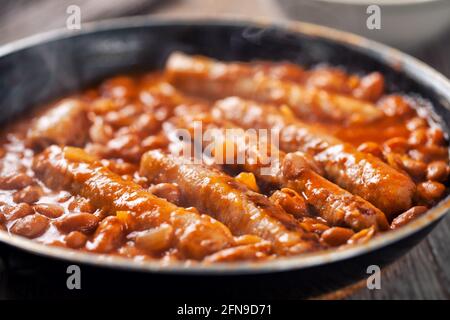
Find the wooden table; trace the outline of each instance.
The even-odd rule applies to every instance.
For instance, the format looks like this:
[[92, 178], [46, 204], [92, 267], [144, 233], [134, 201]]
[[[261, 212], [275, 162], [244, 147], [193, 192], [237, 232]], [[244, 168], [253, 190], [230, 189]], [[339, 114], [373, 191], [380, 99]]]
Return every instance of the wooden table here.
[[[262, 16], [274, 19], [282, 19], [286, 17], [275, 1], [271, 0], [189, 0], [181, 1], [169, 0], [155, 1], [133, 0], [115, 2], [104, 0], [41, 0], [37, 1], [17, 0], [2, 1], [3, 8], [0, 12], [0, 45], [35, 33], [65, 26], [67, 5], [74, 4], [81, 6], [82, 22], [115, 17], [142, 14], [148, 14], [160, 16], [181, 16], [192, 14], [238, 14], [242, 16]], [[430, 235], [404, 257], [382, 270], [382, 290], [367, 290], [364, 281], [326, 297], [331, 298], [364, 299], [450, 299], [450, 216], [447, 216]], [[450, 31], [444, 37], [413, 54], [450, 78]], [[3, 292], [0, 284], [0, 297], [8, 297], [8, 292]], [[29, 293], [25, 293], [26, 296], [34, 296]], [[295, 298], [295, 294], [288, 298]]]

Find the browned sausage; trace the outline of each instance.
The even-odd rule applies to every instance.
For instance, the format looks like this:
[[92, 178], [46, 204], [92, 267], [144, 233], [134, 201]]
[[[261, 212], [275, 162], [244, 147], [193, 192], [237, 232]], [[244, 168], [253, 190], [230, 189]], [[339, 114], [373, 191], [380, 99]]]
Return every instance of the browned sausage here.
[[[53, 189], [66, 189], [72, 193], [88, 198], [93, 205], [113, 214], [119, 211], [129, 211], [137, 216], [145, 214], [150, 215], [150, 227], [155, 227], [165, 223], [170, 224], [176, 231], [177, 242], [176, 247], [189, 258], [200, 259], [207, 255], [232, 245], [232, 236], [226, 227], [208, 216], [204, 215], [178, 207], [163, 199], [154, 196], [133, 182], [124, 180], [103, 166], [97, 161], [80, 149], [71, 147], [61, 148], [52, 146], [36, 157], [33, 168], [37, 176], [48, 186]], [[92, 244], [93, 250], [103, 250]]]
[[[290, 188], [303, 195], [307, 203], [314, 209], [316, 214], [320, 216], [333, 226], [346, 226], [359, 230], [375, 225], [377, 229], [385, 230], [390, 227], [385, 216], [381, 211], [365, 200], [360, 197], [356, 196], [327, 180], [313, 170], [320, 171], [314, 161], [301, 152], [290, 153], [286, 154], [268, 143], [264, 145], [252, 139], [246, 132], [235, 127], [233, 133], [235, 139], [245, 142], [238, 145], [233, 145], [230, 151], [225, 149], [229, 147], [227, 139], [227, 128], [232, 128], [226, 121], [222, 121], [218, 120], [203, 123], [202, 130], [214, 130], [214, 144], [220, 149], [232, 154], [233, 160], [241, 156], [243, 162], [233, 161], [228, 162], [218, 159], [224, 166], [233, 167], [240, 167], [256, 175], [260, 181], [278, 188]], [[181, 128], [188, 128], [192, 122], [207, 118], [201, 114], [184, 114], [171, 121]], [[267, 159], [269, 163], [261, 163], [260, 159]]]
[[363, 153], [334, 137], [328, 135], [322, 131], [285, 115], [274, 107], [234, 97], [218, 101], [215, 105], [213, 114], [216, 118], [229, 120], [245, 128], [261, 128], [272, 129], [280, 133], [280, 149], [287, 152], [300, 151], [313, 155], [315, 160], [321, 165], [325, 171], [326, 177], [348, 191], [361, 197], [370, 202], [386, 214], [390, 218], [410, 207], [412, 203], [412, 198], [416, 188], [410, 177], [396, 170], [372, 155]]
[[84, 143], [87, 136], [89, 123], [87, 118], [85, 105], [82, 101], [75, 99], [65, 99], [49, 109], [37, 118], [34, 122], [27, 135], [27, 141], [32, 147], [39, 148], [44, 148], [51, 144], [66, 145], [80, 146]]
[[289, 81], [285, 81], [269, 77], [262, 73], [256, 73], [249, 67], [243, 64], [236, 64], [230, 65], [203, 57], [185, 55], [181, 53], [173, 53], [169, 58], [166, 65], [166, 69], [170, 79], [175, 85], [192, 94], [205, 95], [215, 98], [222, 98], [235, 95], [264, 102], [268, 102], [280, 104], [287, 104], [300, 118], [315, 119], [327, 119], [347, 123], [367, 123], [383, 117], [383, 112], [376, 108], [373, 104], [313, 87], [308, 87]]
[[148, 178], [153, 182], [163, 181], [177, 183], [182, 196], [184, 204], [196, 207], [202, 212], [208, 212], [229, 227], [232, 232], [237, 235], [253, 234], [272, 242], [277, 253], [284, 254], [298, 253], [310, 250], [315, 247], [315, 243], [307, 238], [307, 234], [303, 231], [295, 219], [273, 203], [263, 195], [252, 191], [242, 184], [222, 172], [201, 164], [197, 164], [187, 159], [165, 154], [155, 149], [144, 154], [141, 161], [140, 173]]

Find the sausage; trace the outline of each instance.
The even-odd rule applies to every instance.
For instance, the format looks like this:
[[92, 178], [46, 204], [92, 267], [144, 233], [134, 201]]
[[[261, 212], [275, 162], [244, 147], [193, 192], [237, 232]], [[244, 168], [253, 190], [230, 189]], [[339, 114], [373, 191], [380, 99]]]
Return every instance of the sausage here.
[[261, 194], [252, 191], [242, 184], [222, 172], [187, 159], [165, 154], [157, 149], [144, 154], [141, 160], [140, 173], [154, 183], [160, 182], [160, 180], [177, 184], [182, 195], [184, 204], [195, 207], [202, 212], [209, 212], [217, 219], [227, 225], [235, 235], [253, 234], [271, 242], [274, 247], [274, 251], [280, 254], [296, 254], [314, 249], [317, 244], [303, 231], [297, 221], [278, 206], [272, 203], [268, 198]]
[[[289, 153], [287, 154], [277, 149], [274, 145], [268, 144], [264, 145], [256, 140], [252, 142], [251, 137], [242, 130], [233, 130], [234, 137], [246, 143], [239, 144], [239, 148], [231, 148], [233, 160], [241, 156], [243, 161], [221, 162], [225, 167], [239, 167], [256, 175], [260, 181], [278, 188], [289, 188], [303, 195], [308, 205], [314, 209], [315, 213], [334, 226], [346, 226], [358, 231], [374, 225], [377, 229], [384, 230], [388, 229], [389, 225], [384, 213], [362, 198], [354, 195], [324, 178], [314, 171], [320, 171], [314, 161], [301, 152]], [[213, 144], [221, 144], [214, 146], [227, 152], [227, 129], [231, 127], [226, 121], [217, 120], [213, 122], [207, 122], [201, 127], [205, 130], [214, 130], [214, 139]], [[204, 118], [206, 116], [185, 114], [172, 121], [183, 128], [187, 128], [193, 121]], [[260, 159], [267, 159], [269, 163], [261, 163]]]
[[307, 87], [291, 81], [286, 81], [267, 76], [263, 73], [255, 73], [252, 68], [243, 64], [234, 64], [230, 65], [203, 57], [185, 55], [181, 53], [173, 53], [169, 58], [166, 64], [166, 68], [169, 79], [176, 86], [190, 93], [215, 98], [222, 98], [235, 95], [250, 99], [255, 99], [260, 101], [281, 104], [287, 104], [298, 117], [313, 120], [322, 119], [336, 121], [343, 123], [369, 123], [382, 117], [384, 113], [371, 103], [367, 102], [314, 87]]
[[83, 102], [77, 99], [65, 99], [46, 111], [35, 120], [27, 134], [27, 144], [34, 148], [43, 149], [52, 144], [78, 146], [82, 146], [87, 137], [89, 123], [86, 112], [86, 108]]
[[381, 230], [386, 230], [389, 226], [384, 213], [359, 196], [354, 195], [322, 177], [311, 170], [301, 170], [296, 179], [289, 180], [283, 185], [302, 193], [308, 204], [312, 204], [321, 217], [334, 226], [346, 226], [358, 231], [371, 226]]
[[412, 197], [416, 188], [414, 183], [410, 177], [391, 167], [372, 155], [358, 152], [349, 144], [342, 144], [333, 146], [316, 155], [315, 159], [323, 165], [328, 177], [339, 185], [348, 190], [361, 196], [382, 210], [392, 218], [412, 205]]
[[385, 213], [389, 219], [409, 208], [415, 191], [415, 185], [409, 176], [391, 167], [374, 156], [357, 151], [354, 147], [302, 122], [285, 115], [276, 108], [272, 106], [232, 97], [215, 103], [212, 113], [215, 118], [228, 120], [244, 128], [260, 128], [271, 129], [279, 133], [280, 139], [280, 149], [286, 152], [301, 151], [312, 155], [325, 171], [326, 178], [352, 193], [363, 198]]
[[[93, 206], [113, 214], [119, 211], [129, 211], [138, 217], [145, 214], [149, 216], [151, 225], [145, 227], [155, 227], [167, 222], [174, 228], [177, 239], [176, 246], [187, 258], [200, 259], [217, 251], [229, 247], [232, 243], [232, 235], [224, 225], [205, 215], [201, 215], [193, 211], [178, 207], [163, 199], [157, 197], [146, 191], [134, 182], [123, 180], [86, 153], [81, 149], [70, 147], [61, 148], [56, 146], [51, 146], [34, 158], [33, 169], [36, 175], [40, 179], [49, 187], [53, 189], [65, 189], [76, 195], [82, 196], [89, 199]], [[99, 249], [94, 245], [93, 250]]]

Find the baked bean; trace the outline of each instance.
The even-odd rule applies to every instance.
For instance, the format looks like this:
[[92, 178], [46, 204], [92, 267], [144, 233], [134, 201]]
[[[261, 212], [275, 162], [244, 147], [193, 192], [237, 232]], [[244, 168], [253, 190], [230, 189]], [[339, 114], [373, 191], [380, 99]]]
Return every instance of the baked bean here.
[[412, 145], [422, 145], [426, 144], [428, 140], [427, 133], [427, 129], [425, 128], [419, 128], [413, 131], [412, 131], [409, 137], [408, 142]]
[[149, 188], [150, 186], [150, 182], [149, 182], [147, 177], [143, 177], [139, 175], [135, 174], [133, 177], [133, 181], [138, 184], [142, 187], [145, 188]]
[[300, 218], [300, 225], [304, 230], [308, 232], [313, 233], [320, 235], [322, 233], [326, 230], [330, 228], [326, 223], [326, 221], [321, 218], [317, 217], [305, 217], [307, 216]]
[[448, 152], [447, 148], [433, 145], [429, 145], [425, 146], [418, 146], [414, 149], [411, 150], [407, 153], [409, 154], [411, 158], [422, 161], [428, 163], [432, 161], [441, 160], [449, 161], [448, 160]]
[[160, 223], [153, 213], [149, 212], [144, 212], [144, 213], [137, 216], [136, 217], [136, 230], [144, 230], [148, 229], [153, 228], [159, 225]]
[[70, 213], [65, 215], [61, 217], [55, 221], [55, 226], [60, 230], [66, 233], [73, 231], [80, 231], [84, 233], [89, 233], [95, 230], [98, 226], [99, 220], [96, 216], [90, 213], [82, 212], [77, 213]]
[[140, 140], [138, 136], [134, 134], [128, 134], [126, 135], [122, 135], [117, 137], [113, 139], [108, 142], [107, 147], [110, 151], [112, 156], [123, 158], [130, 161], [135, 162], [139, 161], [142, 152], [140, 148]]
[[439, 146], [445, 145], [445, 137], [443, 132], [441, 129], [434, 127], [427, 129], [427, 132], [428, 144]]
[[122, 108], [117, 111], [112, 111], [107, 113], [104, 117], [104, 121], [108, 124], [116, 128], [125, 127], [129, 126], [133, 123], [138, 111], [135, 105], [129, 105]]
[[86, 152], [94, 156], [94, 157], [101, 158], [109, 157], [109, 153], [110, 153], [109, 149], [104, 145], [97, 143], [92, 143], [88, 142], [85, 146], [84, 149]]
[[57, 202], [62, 203], [68, 201], [72, 196], [69, 192], [63, 191], [62, 191], [58, 194], [57, 198]]
[[434, 145], [428, 145], [426, 146], [422, 146], [418, 147], [418, 151], [419, 150], [425, 154], [428, 161], [437, 160], [443, 160], [448, 161], [448, 149], [445, 147]]
[[57, 218], [64, 214], [64, 208], [61, 206], [57, 204], [45, 203], [38, 203], [40, 204], [35, 204], [33, 207], [35, 211], [49, 218]]
[[153, 193], [155, 196], [166, 199], [168, 201], [178, 205], [181, 203], [181, 194], [179, 189], [177, 185], [172, 183], [162, 183], [154, 185], [153, 185], [149, 188], [149, 192]]
[[17, 219], [12, 226], [10, 230], [12, 233], [18, 235], [29, 238], [35, 238], [41, 235], [45, 232], [48, 227], [49, 223], [48, 218], [45, 217], [39, 214], [31, 214], [33, 215], [28, 215], [22, 218]]
[[132, 134], [127, 134], [129, 135], [122, 135], [110, 140], [108, 143], [108, 148], [112, 149], [110, 150], [115, 150], [119, 152], [123, 149], [131, 148], [135, 146], [139, 145], [139, 139], [136, 135]]
[[327, 223], [325, 219], [322, 218], [317, 216], [318, 217], [302, 217], [301, 220], [303, 222], [311, 224], [325, 224]]
[[73, 249], [83, 248], [87, 241], [87, 236], [84, 234], [78, 231], [73, 231], [71, 232], [65, 236], [65, 242], [67, 246]]
[[235, 238], [235, 245], [239, 246], [242, 245], [256, 244], [257, 243], [265, 241], [261, 238], [255, 235], [246, 234], [248, 235], [244, 235], [236, 237]]
[[34, 213], [33, 209], [29, 204], [25, 203], [21, 203], [17, 205], [9, 207], [6, 210], [5, 208], [7, 219], [10, 221], [24, 217]]
[[410, 176], [416, 179], [420, 179], [425, 177], [426, 176], [427, 168], [427, 164], [421, 161], [416, 160], [403, 156], [401, 162], [402, 160], [402, 169], [406, 171]]
[[[143, 253], [142, 250], [138, 249], [134, 243], [135, 242], [127, 241], [122, 245], [117, 248], [117, 252], [120, 256], [131, 257], [129, 258], [140, 256], [141, 258]], [[166, 262], [168, 256], [172, 255], [176, 256], [177, 252], [175, 251], [173, 252], [169, 251], [164, 254], [164, 257], [163, 257]], [[176, 257], [174, 257], [174, 261], [178, 261]], [[145, 260], [149, 259], [147, 258], [149, 257], [145, 256]]]
[[159, 226], [155, 228], [143, 231], [136, 233], [135, 238], [135, 242], [137, 247], [151, 253], [156, 253], [164, 251], [171, 247], [173, 239], [174, 233], [173, 227], [168, 224], [164, 223]]
[[150, 134], [155, 133], [161, 128], [160, 121], [157, 120], [154, 115], [148, 113], [144, 113], [137, 118], [135, 122], [131, 125], [130, 130], [141, 135], [146, 135], [146, 136]]
[[357, 149], [361, 152], [369, 153], [381, 159], [383, 159], [383, 152], [379, 144], [378, 144], [374, 142], [363, 142]]
[[270, 200], [276, 204], [280, 205], [285, 211], [291, 214], [296, 217], [303, 217], [309, 214], [308, 212], [305, 200], [295, 191], [291, 189], [287, 188], [282, 188], [281, 190], [277, 190], [271, 195]]
[[330, 227], [327, 225], [320, 223], [316, 223], [310, 224], [303, 222], [300, 223], [300, 224], [305, 231], [313, 233], [320, 235], [325, 231], [329, 229]]
[[266, 72], [269, 71], [270, 76], [277, 78], [294, 81], [301, 81], [305, 75], [305, 70], [301, 67], [297, 65], [293, 65], [289, 64], [285, 63], [287, 64], [274, 64], [270, 66], [270, 70], [265, 70]]
[[13, 196], [13, 201], [17, 203], [22, 203], [22, 202], [30, 204], [37, 202], [39, 200], [43, 193], [42, 188], [38, 186], [28, 186], [23, 189], [14, 193]]
[[362, 244], [368, 242], [375, 234], [375, 228], [373, 225], [372, 227], [365, 229], [362, 230], [354, 234], [347, 242], [347, 244], [351, 245], [358, 244]]
[[94, 213], [95, 209], [92, 205], [88, 199], [81, 197], [75, 197], [68, 205], [68, 210], [74, 212], [81, 212]]
[[392, 222], [390, 228], [392, 229], [396, 229], [407, 224], [408, 223], [424, 213], [428, 210], [428, 208], [424, 206], [415, 206], [406, 211], [395, 218]]
[[416, 149], [411, 149], [413, 150], [409, 150], [408, 153], [409, 157], [415, 160], [421, 161], [423, 162], [427, 162], [429, 159], [428, 155], [427, 155], [421, 151]]
[[135, 178], [131, 175], [122, 175], [121, 178], [126, 181], [133, 181], [134, 179]]
[[309, 74], [306, 83], [309, 86], [320, 88], [336, 92], [345, 93], [350, 93], [351, 89], [347, 84], [348, 75], [344, 71], [337, 68], [318, 68]]
[[131, 175], [138, 171], [138, 167], [134, 164], [127, 162], [123, 161], [119, 161], [109, 160], [103, 159], [102, 161], [101, 159], [102, 165], [103, 165], [115, 173], [119, 175], [124, 175], [126, 174]]
[[398, 170], [403, 171], [403, 164], [401, 155], [394, 153], [389, 153], [385, 155], [386, 162], [392, 167]]
[[102, 143], [100, 144], [106, 143], [112, 138], [114, 134], [113, 129], [110, 125], [104, 124], [102, 120], [95, 120], [94, 122], [89, 129], [89, 136], [91, 140], [95, 143]]
[[113, 216], [109, 216], [104, 219], [100, 224], [95, 233], [92, 241], [87, 242], [86, 246], [88, 250], [101, 253], [106, 253], [110, 252], [115, 249], [120, 245], [123, 240], [124, 236], [124, 227], [121, 221], [117, 217]]
[[99, 220], [100, 221], [109, 216], [110, 215], [108, 211], [105, 209], [98, 209], [92, 214], [95, 215]]
[[426, 128], [428, 125], [427, 120], [423, 118], [419, 117], [415, 117], [413, 118], [407, 122], [406, 126], [409, 131], [414, 131], [420, 128]]
[[14, 174], [6, 176], [1, 176], [0, 179], [0, 188], [5, 190], [22, 189], [30, 185], [34, 182], [32, 178], [24, 173], [14, 173]]
[[449, 167], [446, 162], [442, 161], [434, 161], [429, 164], [428, 163], [427, 172], [427, 179], [430, 180], [442, 182], [446, 181], [448, 177], [449, 171]]
[[410, 147], [407, 140], [405, 138], [401, 137], [395, 137], [386, 141], [383, 145], [386, 151], [391, 153], [395, 153], [404, 154], [408, 151]]
[[268, 241], [264, 241], [259, 243], [232, 247], [223, 249], [205, 257], [204, 261], [207, 263], [221, 263], [239, 261], [255, 261], [269, 258], [269, 254], [272, 250], [272, 244]]
[[116, 101], [109, 98], [99, 98], [94, 101], [91, 105], [91, 110], [97, 114], [105, 114], [111, 111], [115, 111], [122, 106], [116, 102]]
[[379, 108], [388, 116], [392, 117], [397, 116], [404, 116], [412, 113], [414, 111], [413, 110], [409, 104], [405, 99], [404, 97], [397, 95], [392, 95], [382, 99], [379, 104]]
[[[208, 241], [202, 240], [202, 237], [204, 240], [205, 228], [208, 229], [211, 227], [205, 227], [204, 224], [190, 224], [189, 228], [185, 229], [177, 244], [180, 253], [185, 257], [190, 257], [197, 259], [205, 255], [205, 249], [209, 252], [215, 252], [224, 248], [224, 240], [229, 244], [234, 240], [229, 230], [220, 223], [207, 215], [202, 215], [202, 219], [209, 219], [208, 224], [212, 224], [219, 232], [209, 232], [209, 237]], [[193, 207], [188, 207], [186, 210], [198, 215], [198, 210]], [[185, 212], [187, 221], [191, 219], [187, 215], [190, 213]]]
[[416, 195], [417, 196], [419, 200], [423, 201], [428, 204], [433, 202], [438, 199], [444, 194], [445, 190], [445, 186], [441, 183], [433, 181], [426, 181], [421, 183], [420, 182], [417, 186]]
[[135, 81], [131, 78], [126, 76], [117, 76], [104, 82], [101, 86], [101, 94], [107, 97], [118, 98], [130, 98], [135, 97], [137, 93], [137, 89]]
[[144, 150], [151, 150], [165, 148], [168, 144], [169, 142], [167, 138], [163, 135], [152, 135], [142, 140], [142, 141], [141, 145]]
[[155, 117], [160, 123], [166, 120], [171, 116], [173, 112], [173, 108], [169, 107], [168, 105], [162, 104], [154, 108], [153, 109], [152, 113]]
[[353, 91], [353, 95], [357, 98], [370, 101], [375, 101], [379, 99], [383, 93], [384, 89], [384, 78], [382, 74], [378, 72], [373, 72], [361, 78], [358, 86]]
[[296, 116], [295, 115], [290, 107], [284, 104], [279, 107], [280, 112], [287, 118], [291, 119], [295, 119]]
[[354, 234], [354, 233], [351, 229], [347, 228], [337, 227], [331, 227], [323, 232], [321, 235], [321, 241], [322, 241], [328, 245], [333, 246], [337, 246], [345, 244]]

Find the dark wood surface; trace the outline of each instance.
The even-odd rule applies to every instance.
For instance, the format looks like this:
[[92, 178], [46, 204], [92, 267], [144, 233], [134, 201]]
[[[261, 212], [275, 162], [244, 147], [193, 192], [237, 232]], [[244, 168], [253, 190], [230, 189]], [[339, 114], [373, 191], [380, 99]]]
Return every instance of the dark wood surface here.
[[[93, 0], [40, 0], [36, 1], [22, 0], [3, 0], [0, 12], [0, 45], [35, 33], [65, 26], [67, 5], [76, 4], [80, 6], [82, 14], [82, 22], [115, 17], [146, 14], [153, 14], [162, 16], [198, 14], [233, 14], [266, 16], [272, 18], [285, 18], [274, 0], [252, 0], [248, 1], [224, 0], [165, 0], [155, 1], [135, 0], [121, 1]], [[450, 216], [447, 216], [433, 231], [430, 235], [403, 257], [382, 270], [381, 285], [381, 290], [368, 290], [364, 281], [322, 297], [325, 298], [368, 299], [450, 299]], [[415, 52], [411, 53], [450, 78], [450, 30], [438, 40]], [[5, 285], [7, 278], [2, 272], [2, 265], [0, 261], [0, 298], [6, 298], [10, 297], [11, 284]], [[13, 297], [34, 297], [33, 292], [23, 281], [16, 285], [21, 287], [16, 290]], [[289, 296], [295, 299], [295, 292]]]

